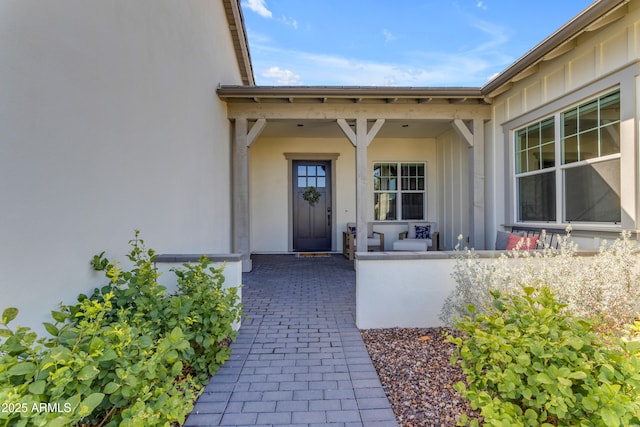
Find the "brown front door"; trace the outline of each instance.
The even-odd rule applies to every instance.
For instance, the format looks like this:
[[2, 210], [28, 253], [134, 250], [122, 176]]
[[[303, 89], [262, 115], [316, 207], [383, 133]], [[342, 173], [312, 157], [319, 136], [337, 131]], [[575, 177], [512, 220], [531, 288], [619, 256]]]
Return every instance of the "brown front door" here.
[[331, 226], [332, 218], [330, 169], [331, 161], [305, 161], [299, 160], [293, 162], [293, 251], [331, 251]]

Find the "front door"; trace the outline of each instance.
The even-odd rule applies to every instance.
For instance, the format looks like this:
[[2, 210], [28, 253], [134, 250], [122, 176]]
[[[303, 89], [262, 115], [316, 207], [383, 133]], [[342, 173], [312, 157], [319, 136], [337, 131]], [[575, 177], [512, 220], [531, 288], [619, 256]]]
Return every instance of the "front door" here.
[[293, 251], [331, 251], [331, 225], [332, 219], [330, 169], [331, 161], [303, 161], [293, 161]]

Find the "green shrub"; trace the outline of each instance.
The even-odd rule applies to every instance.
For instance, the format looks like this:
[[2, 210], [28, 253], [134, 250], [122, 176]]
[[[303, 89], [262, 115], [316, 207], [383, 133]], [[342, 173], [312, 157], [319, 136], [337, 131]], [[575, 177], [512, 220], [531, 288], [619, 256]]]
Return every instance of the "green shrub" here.
[[[468, 398], [473, 408], [479, 409], [486, 425], [493, 426], [619, 426], [640, 425], [640, 344], [636, 341], [630, 341], [612, 337], [602, 338], [594, 329], [595, 323], [565, 313], [563, 304], [559, 303], [547, 287], [525, 287], [522, 294], [502, 294], [494, 290], [492, 307], [485, 313], [475, 313], [475, 308], [469, 307], [475, 318], [466, 317], [455, 324], [463, 336], [448, 338], [458, 346], [452, 363], [460, 361], [469, 385], [458, 383], [455, 388]], [[460, 424], [477, 425], [478, 421], [464, 418]]]
[[128, 258], [134, 263], [131, 271], [124, 271], [101, 254], [94, 257], [92, 263], [97, 270], [103, 270], [110, 281], [108, 285], [94, 291], [91, 296], [80, 295], [77, 303], [52, 312], [53, 321], [43, 324], [51, 337], [39, 339], [29, 328], [19, 327], [13, 330], [8, 325], [18, 314], [15, 308], [4, 310], [0, 332], [0, 400], [0, 425], [35, 426], [78, 425], [83, 424], [109, 426], [150, 426], [184, 422], [205, 382], [230, 355], [228, 343], [236, 336], [231, 324], [238, 321], [241, 311], [237, 288], [224, 289], [222, 270], [210, 267], [205, 257], [195, 266], [187, 265], [177, 270], [179, 289], [175, 295], [166, 295], [165, 288], [157, 284], [158, 273], [154, 266], [155, 251], [146, 249], [136, 233]]

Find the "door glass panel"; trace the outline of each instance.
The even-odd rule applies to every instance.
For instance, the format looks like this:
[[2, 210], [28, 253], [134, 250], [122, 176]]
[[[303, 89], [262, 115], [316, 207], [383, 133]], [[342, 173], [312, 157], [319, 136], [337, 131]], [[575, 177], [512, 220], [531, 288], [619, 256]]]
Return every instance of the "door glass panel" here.
[[307, 166], [307, 176], [316, 176], [316, 166]]
[[317, 176], [322, 176], [322, 177], [326, 176], [325, 166], [318, 166], [317, 169]]
[[317, 180], [317, 187], [322, 188], [326, 187], [326, 178], [322, 177], [318, 177]]
[[298, 176], [306, 176], [306, 166], [298, 166]]
[[315, 187], [316, 185], [316, 178], [314, 177], [311, 177], [307, 178], [307, 186], [310, 187]]
[[305, 188], [307, 186], [306, 183], [306, 178], [304, 177], [298, 177], [298, 188]]

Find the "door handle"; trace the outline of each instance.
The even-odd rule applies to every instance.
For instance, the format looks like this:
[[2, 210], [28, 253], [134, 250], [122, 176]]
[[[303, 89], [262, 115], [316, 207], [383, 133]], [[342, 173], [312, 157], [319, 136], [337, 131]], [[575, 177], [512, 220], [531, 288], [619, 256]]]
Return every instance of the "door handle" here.
[[332, 218], [331, 211], [331, 207], [327, 207], [327, 213], [328, 225], [330, 228], [331, 224], [331, 220]]

